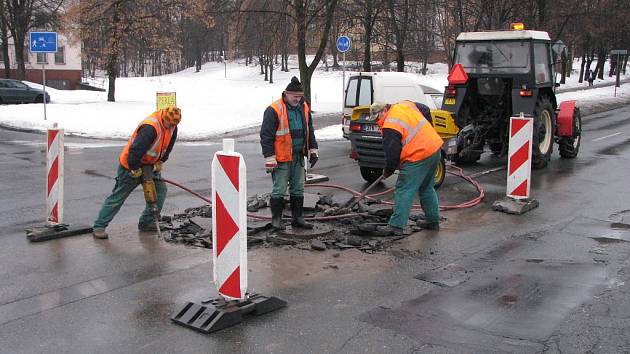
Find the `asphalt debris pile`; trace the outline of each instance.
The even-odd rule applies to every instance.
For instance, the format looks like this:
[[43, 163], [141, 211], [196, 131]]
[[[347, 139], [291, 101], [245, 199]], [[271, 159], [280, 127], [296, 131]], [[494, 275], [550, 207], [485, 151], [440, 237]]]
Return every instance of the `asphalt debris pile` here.
[[[392, 213], [392, 206], [383, 204], [377, 200], [359, 201], [350, 210], [346, 207], [353, 199], [343, 202], [336, 201], [337, 196], [314, 194], [305, 194], [304, 213], [305, 218], [315, 218], [313, 230], [292, 229], [289, 222], [291, 215], [288, 200], [283, 215], [285, 219], [286, 230], [280, 231], [272, 230], [270, 221], [249, 217], [248, 222], [248, 247], [258, 246], [267, 247], [292, 247], [305, 250], [322, 251], [329, 249], [337, 250], [358, 249], [366, 253], [373, 253], [387, 249], [395, 242], [408, 236], [413, 232], [421, 230], [415, 223], [423, 220], [423, 213], [412, 213], [409, 224], [402, 236], [392, 236], [384, 234], [377, 227], [386, 225]], [[210, 204], [198, 207], [185, 209], [184, 213], [162, 217], [162, 226], [164, 239], [169, 242], [179, 243], [195, 247], [212, 248], [212, 210]], [[269, 203], [270, 193], [250, 196], [247, 205], [248, 214], [261, 216], [270, 216]], [[341, 216], [330, 220], [316, 220], [320, 217]]]

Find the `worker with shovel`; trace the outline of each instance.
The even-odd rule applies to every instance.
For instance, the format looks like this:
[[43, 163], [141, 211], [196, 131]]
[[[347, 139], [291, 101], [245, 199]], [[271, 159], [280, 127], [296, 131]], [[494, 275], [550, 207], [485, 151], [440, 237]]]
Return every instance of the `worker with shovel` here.
[[156, 225], [155, 214], [159, 215], [165, 200], [167, 189], [165, 183], [160, 180], [160, 172], [163, 164], [168, 158], [177, 137], [177, 126], [181, 120], [181, 110], [173, 106], [154, 112], [142, 121], [136, 129], [119, 156], [119, 164], [114, 188], [103, 204], [101, 209], [93, 225], [93, 237], [99, 239], [107, 239], [108, 235], [105, 230], [132, 191], [142, 183], [143, 167], [152, 166], [153, 173], [156, 178], [154, 182], [157, 196], [157, 206], [149, 204], [148, 199], [146, 207], [139, 220], [138, 227], [139, 231], [158, 231], [158, 226]]
[[291, 226], [299, 228], [312, 229], [313, 225], [304, 221], [303, 214], [305, 171], [305, 156], [309, 156], [309, 162], [311, 169], [318, 160], [317, 143], [314, 133], [312, 118], [309, 106], [304, 100], [304, 90], [299, 80], [294, 76], [283, 93], [281, 98], [273, 103], [265, 110], [260, 132], [260, 139], [263, 155], [265, 159], [265, 168], [267, 172], [272, 174], [273, 186], [270, 202], [270, 206], [272, 214], [272, 227], [276, 230], [286, 229], [282, 223], [282, 214], [284, 206], [284, 198], [289, 185], [290, 202], [292, 215]]
[[380, 233], [392, 235], [401, 235], [407, 223], [415, 195], [419, 196], [426, 218], [419, 226], [426, 229], [439, 230], [439, 222], [440, 218], [438, 198], [434, 188], [434, 178], [440, 158], [440, 152], [443, 141], [429, 121], [430, 117], [430, 110], [425, 105], [408, 101], [402, 101], [394, 104], [373, 103], [370, 108], [370, 119], [377, 122], [381, 129], [383, 137], [383, 144], [386, 160], [383, 177], [386, 178], [392, 175], [394, 171], [400, 167], [400, 172], [396, 183], [394, 195], [394, 210], [387, 226], [378, 228]]

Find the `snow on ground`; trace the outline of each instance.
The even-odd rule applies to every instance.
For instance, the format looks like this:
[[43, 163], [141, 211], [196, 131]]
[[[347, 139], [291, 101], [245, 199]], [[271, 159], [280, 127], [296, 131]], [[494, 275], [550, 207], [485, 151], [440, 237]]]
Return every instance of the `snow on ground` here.
[[[262, 79], [259, 67], [235, 62], [205, 64], [197, 74], [192, 67], [178, 73], [156, 77], [140, 78], [117, 78], [116, 83], [116, 102], [107, 102], [107, 93], [92, 91], [70, 91], [47, 88], [53, 102], [46, 105], [48, 119], [44, 121], [43, 104], [0, 105], [0, 126], [43, 131], [56, 123], [69, 134], [88, 137], [124, 139], [128, 138], [141, 119], [155, 110], [155, 92], [177, 92], [177, 105], [182, 109], [183, 119], [179, 126], [179, 139], [184, 140], [201, 140], [210, 136], [260, 124], [265, 108], [274, 100], [278, 99], [292, 76], [299, 76], [296, 62], [292, 63], [290, 72], [274, 71], [274, 83], [270, 84]], [[321, 65], [312, 78], [312, 105], [317, 114], [341, 112], [342, 90], [342, 71], [325, 71]], [[560, 99], [577, 99], [585, 102], [612, 98], [614, 87], [559, 94]], [[428, 75], [423, 77], [428, 85], [440, 88], [446, 84], [447, 65], [438, 63], [429, 66]], [[318, 130], [316, 134], [320, 140], [341, 139], [341, 126], [337, 125]], [[587, 86], [587, 82], [579, 85], [577, 73], [568, 78], [565, 87]], [[630, 85], [623, 85], [618, 91], [618, 96], [630, 98]], [[604, 80], [595, 80], [596, 84], [603, 81], [614, 81], [606, 76]], [[27, 83], [40, 89], [41, 85]], [[573, 67], [579, 68], [579, 63]]]

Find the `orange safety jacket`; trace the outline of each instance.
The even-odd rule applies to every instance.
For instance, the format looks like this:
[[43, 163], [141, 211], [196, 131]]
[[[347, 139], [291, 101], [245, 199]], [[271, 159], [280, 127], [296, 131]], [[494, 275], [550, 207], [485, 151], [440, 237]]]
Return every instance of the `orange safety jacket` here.
[[[279, 121], [276, 133], [274, 144], [276, 159], [277, 162], [287, 162], [292, 161], [293, 152], [292, 149], [292, 142], [286, 105], [283, 99], [281, 98], [270, 105], [275, 111]], [[310, 133], [309, 128], [309, 116], [310, 108], [306, 102], [303, 103], [303, 108], [305, 120], [304, 128], [306, 133], [305, 136], [305, 141], [306, 151], [309, 151], [309, 137]]]
[[141, 159], [141, 163], [144, 165], [152, 165], [158, 162], [168, 148], [175, 128], [175, 126], [168, 128], [164, 128], [159, 112], [154, 112], [142, 121], [135, 130], [133, 134], [119, 155], [119, 161], [121, 165], [128, 169], [129, 169], [128, 160], [129, 150], [132, 144], [137, 135], [138, 129], [143, 125], [150, 125], [156, 130], [156, 137], [154, 141]]
[[377, 122], [381, 129], [392, 129], [400, 133], [402, 137], [402, 147], [400, 159], [400, 163], [421, 161], [432, 155], [439, 150], [443, 144], [443, 140], [413, 102], [409, 101], [402, 101], [391, 106], [382, 119]]

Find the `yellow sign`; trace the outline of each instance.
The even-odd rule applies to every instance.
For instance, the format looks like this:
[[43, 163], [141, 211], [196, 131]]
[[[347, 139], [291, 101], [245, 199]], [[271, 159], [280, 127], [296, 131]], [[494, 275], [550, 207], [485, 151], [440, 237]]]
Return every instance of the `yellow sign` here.
[[170, 107], [176, 107], [176, 93], [174, 92], [156, 92], [156, 109], [158, 110]]
[[455, 98], [446, 98], [444, 102], [444, 104], [449, 105], [454, 105], [456, 102]]

